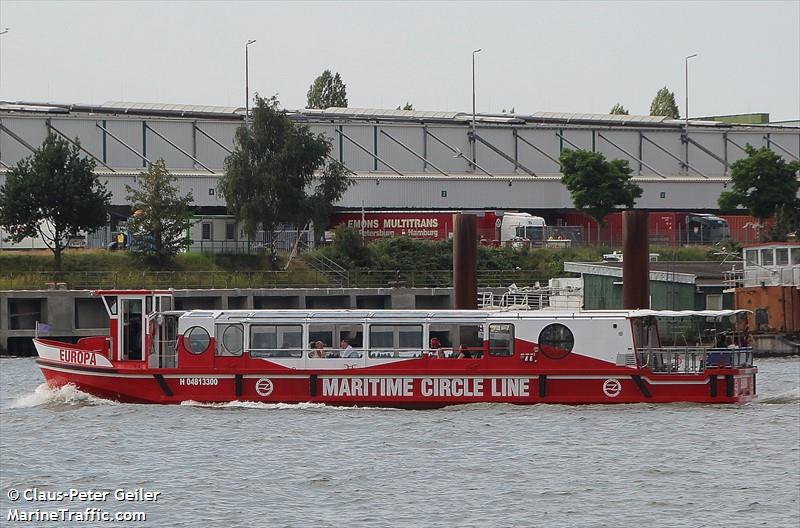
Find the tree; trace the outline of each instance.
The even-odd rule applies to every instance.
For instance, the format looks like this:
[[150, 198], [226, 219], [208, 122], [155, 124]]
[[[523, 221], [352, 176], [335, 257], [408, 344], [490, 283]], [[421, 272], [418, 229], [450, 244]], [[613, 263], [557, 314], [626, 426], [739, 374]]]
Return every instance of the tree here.
[[674, 93], [668, 90], [666, 86], [665, 86], [659, 90], [651, 103], [650, 110], [650, 116], [666, 116], [677, 120], [680, 116], [677, 105], [676, 105]]
[[326, 227], [335, 202], [339, 200], [352, 182], [347, 176], [344, 167], [337, 162], [326, 164], [332, 146], [325, 136], [311, 133], [308, 126], [294, 124], [278, 106], [278, 101], [274, 97], [268, 100], [257, 95], [250, 128], [243, 125], [236, 130], [235, 149], [225, 160], [225, 171], [218, 188], [227, 201], [228, 208], [242, 225], [245, 232], [253, 236], [258, 228], [273, 232], [279, 223], [292, 223], [300, 229], [309, 222], [321, 228]]
[[631, 181], [631, 170], [627, 160], [616, 159], [608, 162], [601, 153], [566, 149], [561, 153], [560, 160], [563, 175], [561, 180], [570, 192], [575, 207], [584, 211], [597, 222], [599, 226], [604, 224], [604, 217], [621, 205], [629, 209], [634, 207], [635, 200], [642, 195], [642, 189], [635, 183]]
[[163, 159], [159, 159], [138, 176], [138, 190], [126, 184], [127, 199], [132, 205], [133, 219], [128, 225], [129, 232], [132, 236], [134, 242], [132, 248], [136, 251], [155, 258], [159, 265], [163, 265], [180, 250], [190, 243], [185, 233], [192, 214], [189, 208], [193, 200], [191, 192], [182, 197], [178, 195], [177, 180], [167, 169]]
[[798, 228], [798, 216], [797, 212], [800, 208], [800, 200], [797, 196], [800, 184], [796, 174], [800, 169], [800, 162], [795, 161], [788, 163], [774, 151], [766, 147], [757, 149], [748, 144], [745, 149], [748, 156], [731, 164], [731, 190], [722, 192], [717, 202], [722, 210], [732, 211], [740, 206], [749, 210], [751, 215], [763, 220], [774, 216], [776, 221], [771, 237], [779, 239], [784, 238], [789, 231]]
[[19, 161], [7, 174], [6, 182], [0, 189], [0, 223], [10, 235], [9, 239], [14, 242], [38, 235], [54, 254], [56, 269], [60, 271], [62, 266], [62, 253], [72, 239], [78, 237], [81, 231], [92, 231], [106, 224], [111, 195], [94, 173], [95, 163], [92, 159], [82, 157], [77, 138], [72, 146], [65, 140], [50, 133], [41, 146], [30, 156]]
[[616, 103], [612, 108], [609, 113], [612, 115], [629, 115], [629, 111], [623, 107], [620, 103]]
[[401, 109], [401, 106], [398, 106], [397, 109], [398, 110], [413, 111], [414, 109], [413, 105], [410, 102], [406, 102], [404, 106]]
[[348, 104], [346, 93], [346, 85], [343, 83], [339, 73], [332, 75], [331, 71], [326, 69], [320, 76], [318, 76], [310, 87], [307, 96], [307, 108], [322, 109], [333, 107], [347, 108]]

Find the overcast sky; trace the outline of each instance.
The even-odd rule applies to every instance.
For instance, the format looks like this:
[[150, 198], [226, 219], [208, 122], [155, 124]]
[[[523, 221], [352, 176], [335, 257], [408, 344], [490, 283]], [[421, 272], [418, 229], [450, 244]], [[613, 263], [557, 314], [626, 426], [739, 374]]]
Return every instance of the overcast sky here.
[[414, 3], [372, 2], [279, 3], [257, 2], [20, 2], [1, 0], [0, 29], [10, 28], [0, 39], [0, 99], [70, 103], [98, 103], [113, 100], [244, 106], [244, 40], [258, 39], [250, 49], [250, 88], [264, 95], [277, 94], [284, 108], [304, 108], [309, 85], [324, 68], [339, 72], [346, 84], [350, 107], [393, 108], [408, 101], [418, 110], [471, 111], [471, 50], [483, 48], [476, 61], [477, 112], [497, 112], [514, 107], [519, 114], [540, 111], [607, 113], [617, 101], [636, 114], [647, 114], [652, 97], [664, 84], [673, 91], [684, 115], [684, 56], [698, 52], [689, 67], [691, 116], [768, 112], [773, 120], [800, 119], [800, 2], [518, 2]]

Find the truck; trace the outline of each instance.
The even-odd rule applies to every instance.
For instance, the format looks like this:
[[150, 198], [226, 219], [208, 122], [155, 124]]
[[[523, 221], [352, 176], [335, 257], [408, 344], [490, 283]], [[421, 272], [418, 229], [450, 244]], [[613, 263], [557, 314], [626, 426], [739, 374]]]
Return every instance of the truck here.
[[453, 238], [453, 215], [459, 213], [467, 213], [476, 215], [476, 233], [478, 238], [488, 243], [496, 241], [502, 243], [523, 240], [542, 240], [542, 228], [546, 226], [544, 218], [525, 213], [490, 210], [420, 210], [416, 211], [398, 210], [394, 211], [371, 210], [367, 211], [340, 211], [331, 215], [330, 224], [334, 228], [343, 225], [362, 233], [365, 240], [372, 241], [395, 236], [408, 236], [415, 239], [446, 240]]

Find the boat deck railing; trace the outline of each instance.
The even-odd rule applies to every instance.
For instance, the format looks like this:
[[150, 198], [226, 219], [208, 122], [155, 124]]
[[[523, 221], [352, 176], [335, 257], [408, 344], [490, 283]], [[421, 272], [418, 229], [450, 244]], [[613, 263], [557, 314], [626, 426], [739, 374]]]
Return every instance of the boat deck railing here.
[[719, 348], [676, 346], [678, 347], [636, 348], [636, 355], [639, 367], [648, 368], [653, 372], [669, 374], [684, 374], [704, 372], [707, 368], [740, 368], [753, 366], [753, 348]]

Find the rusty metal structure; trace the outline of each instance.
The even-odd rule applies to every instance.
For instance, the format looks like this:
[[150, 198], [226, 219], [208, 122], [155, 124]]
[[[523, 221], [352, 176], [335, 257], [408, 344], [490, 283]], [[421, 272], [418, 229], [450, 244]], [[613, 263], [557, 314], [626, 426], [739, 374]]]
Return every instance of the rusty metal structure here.
[[648, 230], [648, 215], [647, 211], [629, 210], [623, 212], [623, 309], [637, 309], [650, 307], [649, 283], [649, 253]]
[[477, 249], [476, 220], [473, 214], [453, 214], [454, 233], [453, 244], [453, 309], [477, 309], [478, 296], [477, 291]]

